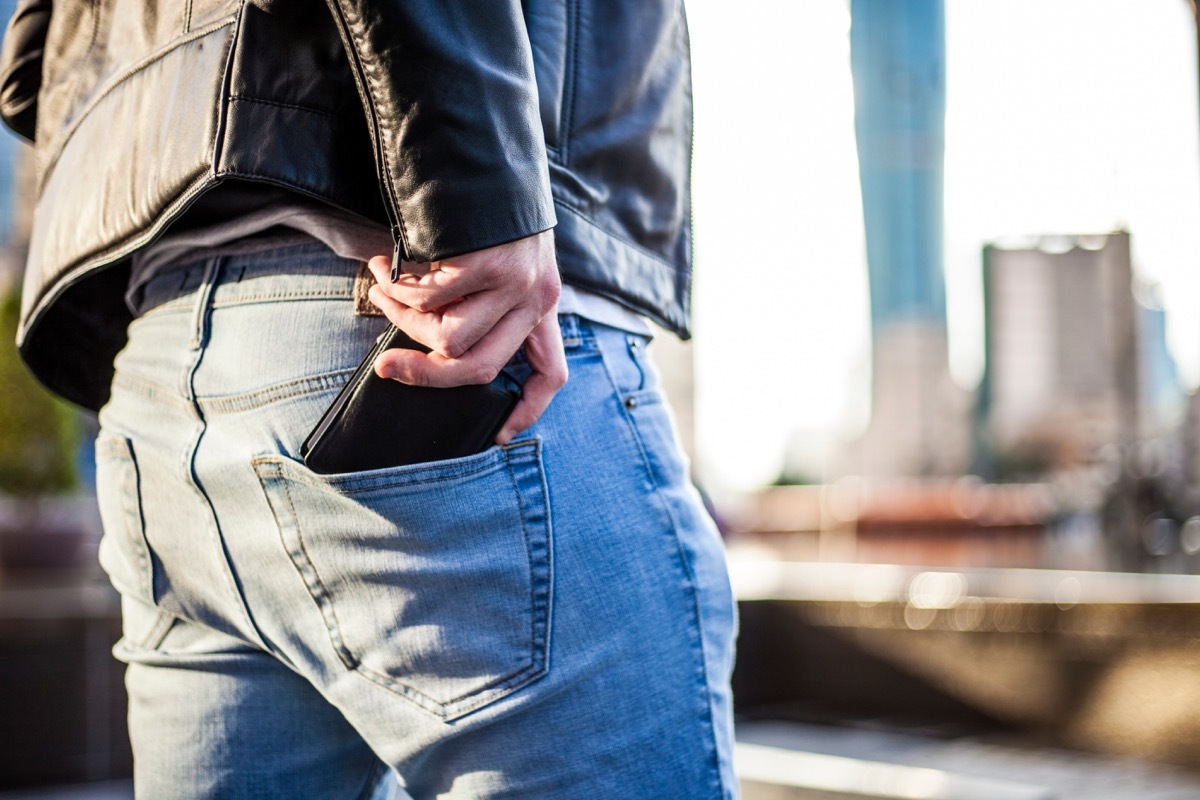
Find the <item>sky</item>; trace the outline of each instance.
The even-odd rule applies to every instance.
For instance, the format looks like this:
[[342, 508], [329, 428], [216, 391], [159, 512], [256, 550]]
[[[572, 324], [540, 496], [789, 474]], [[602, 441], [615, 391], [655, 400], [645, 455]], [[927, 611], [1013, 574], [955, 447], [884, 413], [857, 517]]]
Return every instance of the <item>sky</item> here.
[[[848, 0], [803, 0], [799, 2], [692, 0], [688, 5], [694, 62], [696, 139], [694, 164], [697, 475], [711, 490], [749, 490], [774, 480], [790, 445], [811, 472], [819, 472], [837, 443], [861, 430], [869, 415], [870, 345], [865, 250], [854, 138]], [[963, 388], [974, 389], [984, 369], [980, 251], [985, 243], [1054, 233], [1104, 233], [1123, 226], [1132, 232], [1136, 273], [1159, 286], [1168, 317], [1168, 340], [1187, 391], [1200, 382], [1200, 148], [1195, 27], [1187, 0], [947, 0], [947, 77], [945, 255], [951, 371]]]

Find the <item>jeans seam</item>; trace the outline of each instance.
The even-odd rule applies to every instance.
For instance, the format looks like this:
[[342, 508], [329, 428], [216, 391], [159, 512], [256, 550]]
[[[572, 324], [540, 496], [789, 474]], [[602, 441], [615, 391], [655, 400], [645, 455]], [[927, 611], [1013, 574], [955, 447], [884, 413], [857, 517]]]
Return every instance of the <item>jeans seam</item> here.
[[671, 524], [672, 535], [680, 565], [688, 579], [689, 585], [689, 597], [692, 610], [692, 625], [694, 632], [693, 650], [703, 668], [703, 717], [707, 722], [707, 745], [710, 751], [711, 766], [717, 787], [723, 794], [724, 789], [721, 768], [721, 759], [716, 740], [716, 720], [713, 714], [713, 700], [708, 678], [710, 668], [704, 646], [703, 615], [700, 607], [697, 581], [680, 538], [680, 526], [668, 503], [661, 496], [661, 488], [656, 485], [653, 493]]
[[522, 531], [522, 541], [525, 547], [526, 559], [529, 566], [529, 584], [531, 589], [529, 599], [530, 629], [530, 649], [528, 662], [531, 667], [536, 664], [537, 638], [537, 631], [538, 623], [536, 611], [536, 598], [538, 591], [537, 582], [534, 567], [534, 560], [524, 504], [521, 497], [520, 488], [515, 476], [512, 463], [506, 459], [506, 473], [518, 507]]
[[[508, 463], [508, 474], [518, 505], [529, 567], [530, 587], [530, 643], [529, 664], [535, 676], [548, 670], [549, 643], [552, 618], [553, 592], [552, 588], [553, 566], [553, 532], [549, 500], [545, 493], [545, 482], [541, 480], [542, 502], [546, 517], [544, 524], [546, 552], [544, 558], [546, 575], [544, 581], [540, 580], [536, 567], [525, 497], [511, 463]], [[539, 618], [539, 607], [545, 605], [544, 616]], [[542, 656], [542, 665], [539, 671], [539, 651]]]
[[[212, 301], [211, 308], [218, 309], [267, 302], [294, 300], [310, 300], [349, 301], [353, 300], [353, 293], [333, 290], [321, 290], [323, 291], [300, 292], [290, 291], [286, 292], [242, 295]], [[137, 319], [144, 319], [172, 313], [187, 312], [194, 307], [191, 294], [155, 304], [138, 314]], [[142, 305], [148, 305], [144, 300]]]
[[[688, 599], [692, 612], [690, 623], [693, 632], [692, 652], [703, 668], [703, 715], [707, 720], [708, 742], [711, 758], [711, 766], [718, 790], [724, 790], [721, 768], [720, 754], [716, 742], [716, 723], [712, 709], [712, 693], [708, 682], [709, 666], [704, 649], [702, 613], [699, 604], [697, 581], [680, 539], [680, 526], [668, 503], [662, 496], [662, 489], [655, 475], [639, 428], [632, 412], [621, 398], [626, 395], [621, 388], [609, 363], [609, 352], [601, 346], [604, 368], [617, 400], [618, 411], [623, 418], [642, 460], [647, 484], [655, 502], [669, 525], [679, 564], [688, 583]], [[642, 379], [641, 388], [629, 394], [637, 394], [647, 391], [644, 387], [645, 372], [640, 362], [636, 367]], [[636, 361], [627, 345], [622, 356]]]
[[119, 387], [135, 393], [154, 402], [163, 402], [175, 406], [178, 410], [191, 411], [191, 404], [184, 400], [176, 393], [157, 383], [117, 371], [114, 377], [113, 384], [114, 388]]
[[137, 646], [141, 649], [147, 651], [155, 651], [160, 648], [167, 634], [176, 622], [176, 617], [164, 609], [158, 608], [154, 625], [150, 629]]
[[[320, 488], [328, 487], [346, 495], [389, 488], [414, 487], [432, 483], [440, 483], [452, 478], [456, 479], [471, 478], [500, 468], [504, 465], [496, 463], [494, 458], [489, 458], [478, 465], [448, 473], [439, 471], [436, 467], [432, 471], [423, 465], [413, 465], [423, 477], [407, 477], [403, 474], [386, 478], [382, 476], [376, 481], [365, 481], [355, 478], [352, 485], [346, 485], [352, 479], [343, 479], [333, 476], [325, 480], [309, 479], [302, 475], [291, 478]], [[500, 447], [500, 451], [506, 454], [513, 451], [529, 448], [538, 449], [537, 439], [522, 439]], [[254, 459], [253, 463], [278, 465], [280, 458], [273, 455], [263, 455]]]
[[531, 663], [510, 675], [499, 679], [445, 702], [439, 701], [393, 677], [375, 670], [359, 662], [351, 669], [365, 679], [399, 694], [433, 715], [445, 720], [457, 718], [487, 705], [500, 698], [497, 694], [526, 685], [545, 673], [537, 667], [536, 663]]
[[[439, 483], [446, 480], [446, 476], [431, 476], [424, 478], [416, 478], [409, 480], [395, 480], [371, 485], [345, 488], [339, 490], [349, 494], [358, 493], [386, 488], [395, 488], [407, 486], [419, 486], [432, 483]], [[478, 467], [465, 471], [454, 473], [453, 478], [470, 478], [497, 469], [497, 465], [489, 462]]]
[[361, 792], [356, 796], [355, 800], [366, 800], [374, 796], [380, 782], [388, 771], [390, 771], [390, 767], [382, 762], [374, 764], [368, 774], [367, 779]]
[[213, 258], [206, 263], [201, 284], [193, 300], [192, 331], [192, 337], [189, 341], [189, 349], [200, 352], [185, 375], [186, 387], [187, 391], [185, 395], [189, 400], [193, 398], [190, 385], [203, 357], [202, 350], [210, 332], [211, 305], [221, 267], [220, 260]]
[[266, 405], [295, 397], [337, 388], [344, 385], [346, 379], [355, 371], [352, 367], [343, 370], [300, 379], [241, 394], [200, 398], [196, 401], [209, 413], [231, 413], [254, 410]]
[[[286, 501], [298, 552], [290, 546], [284, 537], [284, 529], [282, 525], [277, 525], [282, 543], [300, 577], [319, 612], [331, 637], [331, 644], [339, 659], [346, 668], [353, 670], [359, 666], [357, 659], [349, 651], [341, 634], [341, 627], [328, 589], [325, 585], [305, 545], [295, 505], [290, 488], [278, 465], [271, 465], [274, 473], [274, 478], [282, 487]], [[306, 568], [311, 572], [312, 582], [307, 578], [297, 562], [297, 556], [302, 557]], [[318, 592], [314, 592], [313, 581]]]
[[267, 302], [297, 300], [321, 300], [348, 301], [353, 299], [353, 293], [331, 290], [315, 290], [306, 292], [300, 291], [269, 292], [241, 295], [213, 300], [212, 309], [218, 309]]
[[255, 645], [269, 651], [265, 640], [254, 621], [244, 597], [237, 585], [214, 504], [202, 484], [196, 470], [197, 457], [208, 427], [204, 411], [195, 395], [195, 378], [203, 364], [211, 331], [211, 303], [223, 264], [222, 258], [216, 257], [206, 263], [203, 278], [195, 299], [192, 338], [190, 345], [193, 355], [180, 377], [180, 389], [196, 422], [196, 429], [182, 455], [185, 478], [208, 512], [207, 525], [219, 564], [218, 569], [241, 622]]
[[121, 502], [125, 525], [125, 534], [133, 548], [137, 559], [137, 569], [138, 589], [142, 597], [150, 603], [154, 603], [153, 570], [145, 537], [145, 528], [141, 498], [140, 479], [136, 459], [127, 439], [123, 439], [126, 448], [124, 472], [121, 483]]

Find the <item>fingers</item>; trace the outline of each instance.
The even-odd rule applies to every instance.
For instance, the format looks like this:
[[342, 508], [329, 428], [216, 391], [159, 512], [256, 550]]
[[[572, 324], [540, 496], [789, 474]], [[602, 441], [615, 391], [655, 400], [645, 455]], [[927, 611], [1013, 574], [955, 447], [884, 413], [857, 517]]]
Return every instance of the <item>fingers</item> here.
[[488, 383], [494, 379], [527, 337], [530, 326], [519, 313], [505, 315], [470, 351], [458, 358], [447, 357], [435, 351], [428, 354], [406, 349], [393, 349], [385, 351], [376, 359], [375, 370], [380, 376], [419, 386], [442, 387]]
[[376, 256], [369, 260], [368, 265], [379, 286], [387, 296], [421, 312], [435, 311], [456, 300], [482, 290], [497, 278], [483, 269], [468, 269], [451, 262], [438, 262], [438, 266], [420, 274], [402, 272], [398, 281], [393, 284], [390, 279], [391, 258], [387, 256]]
[[[464, 359], [449, 359], [435, 352], [426, 354], [411, 350], [395, 349], [386, 351], [375, 361], [375, 371], [382, 377], [394, 379], [413, 385], [440, 387], [487, 383], [495, 378], [506, 363], [511, 352], [508, 341], [513, 332], [522, 330], [520, 323], [507, 318]], [[521, 398], [495, 439], [497, 444], [506, 444], [517, 434], [533, 425], [544, 412], [557, 392], [565, 385], [568, 375], [567, 365], [556, 313], [548, 314], [530, 333], [524, 342], [526, 360], [532, 371], [524, 382]]]
[[[378, 283], [370, 290], [370, 299], [395, 324], [419, 342], [450, 358], [461, 357], [498, 324], [501, 318], [515, 309], [520, 310], [528, 330], [532, 328], [557, 298], [557, 273], [550, 277], [542, 273], [512, 274], [503, 259], [483, 262], [472, 262], [467, 266], [448, 265], [435, 269], [422, 276], [404, 274], [395, 285], [389, 281], [389, 259], [377, 257], [368, 263]], [[548, 304], [538, 298], [539, 290], [544, 292], [548, 277], [553, 282], [554, 295]]]
[[396, 284], [390, 281], [390, 257], [378, 256], [368, 262], [378, 284], [370, 289], [370, 298], [396, 326], [433, 351], [429, 353], [403, 349], [392, 349], [379, 356], [374, 366], [378, 375], [417, 386], [444, 387], [491, 382], [523, 343], [532, 370], [519, 401], [496, 440], [505, 442], [537, 420], [566, 379], [566, 364], [555, 312], [560, 286], [552, 232], [546, 232], [438, 262], [427, 273], [402, 273]]
[[495, 325], [506, 310], [505, 305], [492, 296], [474, 296], [457, 300], [438, 311], [421, 312], [395, 300], [377, 285], [370, 288], [369, 297], [391, 322], [406, 332], [414, 339], [444, 356], [451, 358], [460, 357], [472, 347]]
[[533, 329], [525, 343], [526, 359], [532, 370], [524, 385], [521, 398], [496, 438], [496, 444], [505, 445], [517, 434], [533, 425], [540, 417], [556, 394], [567, 382], [568, 372], [561, 335], [556, 314], [549, 314]]

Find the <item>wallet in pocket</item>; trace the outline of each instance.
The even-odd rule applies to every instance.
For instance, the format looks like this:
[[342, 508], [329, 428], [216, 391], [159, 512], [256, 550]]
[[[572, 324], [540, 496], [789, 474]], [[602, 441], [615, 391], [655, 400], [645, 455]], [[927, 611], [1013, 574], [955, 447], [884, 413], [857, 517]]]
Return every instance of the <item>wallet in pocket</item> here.
[[384, 331], [302, 445], [300, 454], [308, 468], [320, 474], [351, 472], [420, 463], [471, 455], [489, 448], [520, 397], [520, 384], [504, 371], [489, 384], [444, 388], [418, 387], [379, 377], [374, 370], [375, 359], [385, 350], [400, 347], [429, 352], [428, 348], [414, 341], [393, 325]]

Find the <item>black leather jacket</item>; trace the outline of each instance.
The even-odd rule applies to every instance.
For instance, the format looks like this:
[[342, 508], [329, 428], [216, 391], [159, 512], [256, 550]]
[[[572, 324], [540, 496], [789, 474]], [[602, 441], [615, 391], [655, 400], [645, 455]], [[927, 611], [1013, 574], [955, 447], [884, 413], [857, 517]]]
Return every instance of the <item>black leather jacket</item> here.
[[21, 0], [0, 53], [0, 113], [11, 128], [35, 142], [38, 196], [26, 273], [18, 346], [35, 375], [66, 398], [95, 409], [107, 399], [114, 355], [124, 343], [129, 314], [123, 303], [129, 254], [157, 236], [201, 194], [226, 180], [245, 179], [283, 186], [391, 225], [399, 253], [411, 260], [432, 260], [491, 246], [554, 227], [563, 281], [610, 297], [687, 336], [690, 277], [690, 202], [691, 100], [687, 32], [681, 0], [143, 0]]

